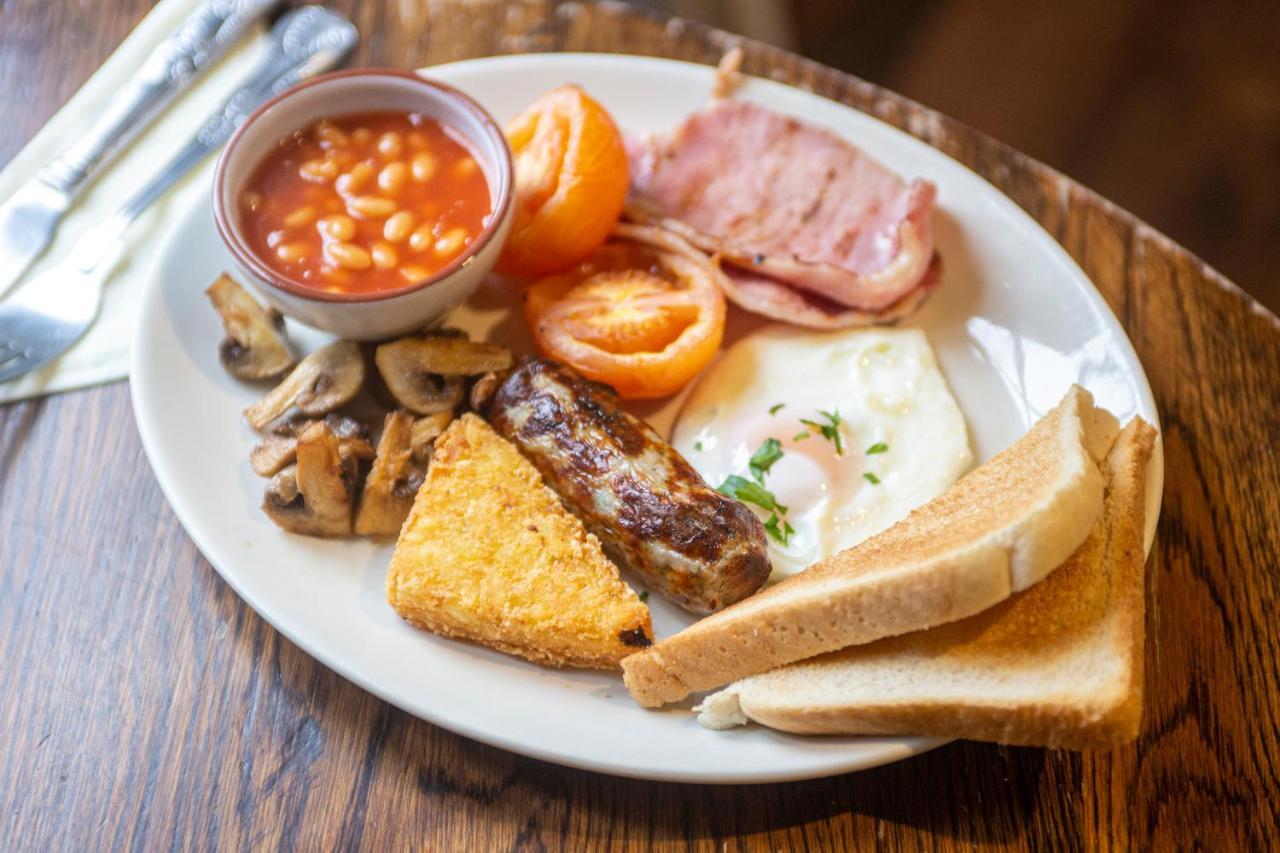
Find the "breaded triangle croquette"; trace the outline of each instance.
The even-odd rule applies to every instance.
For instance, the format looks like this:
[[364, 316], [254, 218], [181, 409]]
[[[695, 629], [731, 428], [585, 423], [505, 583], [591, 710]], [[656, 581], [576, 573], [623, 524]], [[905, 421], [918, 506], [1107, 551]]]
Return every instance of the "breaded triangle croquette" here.
[[443, 635], [467, 639], [546, 665], [616, 669], [623, 657], [653, 642], [649, 610], [619, 577], [618, 569], [606, 558], [597, 539], [561, 503], [530, 462], [478, 417], [469, 413], [458, 419], [437, 439], [429, 471], [402, 531], [387, 574], [387, 592], [390, 605], [411, 624]]

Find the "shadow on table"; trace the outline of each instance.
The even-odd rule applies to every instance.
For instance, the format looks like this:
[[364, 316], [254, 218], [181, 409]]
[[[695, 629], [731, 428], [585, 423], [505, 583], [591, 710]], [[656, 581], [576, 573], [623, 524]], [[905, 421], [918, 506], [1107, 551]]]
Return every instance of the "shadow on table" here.
[[[695, 785], [639, 781], [574, 770], [514, 755], [458, 737], [388, 708], [406, 737], [390, 737], [381, 770], [392, 775], [413, 774], [420, 792], [438, 807], [448, 802], [487, 824], [488, 837], [518, 846], [530, 843], [640, 843], [667, 847], [674, 843], [721, 848], [724, 841], [745, 836], [772, 837], [767, 845], [817, 849], [860, 845], [866, 839], [892, 840], [897, 826], [912, 836], [918, 830], [976, 845], [1007, 844], [1022, 838], [1035, 817], [1048, 753], [1035, 749], [1013, 749], [960, 741], [905, 761], [865, 771], [824, 779], [769, 785]], [[423, 737], [432, 748], [394, 749]]]
[[588, 837], [608, 837], [617, 832], [619, 820], [628, 812], [643, 814], [650, 842], [718, 841], [745, 836], [772, 836], [774, 845], [784, 839], [802, 849], [828, 849], [847, 839], [859, 847], [873, 835], [880, 841], [892, 840], [897, 826], [949, 837], [967, 844], [1007, 844], [1022, 837], [1026, 826], [1033, 820], [1045, 755], [1041, 750], [999, 748], [981, 744], [954, 743], [915, 758], [887, 766], [831, 778], [783, 784], [739, 786], [685, 785], [641, 782], [588, 775], [522, 760], [531, 787], [541, 787], [554, 777], [569, 788], [602, 787], [602, 792], [588, 801], [602, 812], [596, 819], [581, 820]]

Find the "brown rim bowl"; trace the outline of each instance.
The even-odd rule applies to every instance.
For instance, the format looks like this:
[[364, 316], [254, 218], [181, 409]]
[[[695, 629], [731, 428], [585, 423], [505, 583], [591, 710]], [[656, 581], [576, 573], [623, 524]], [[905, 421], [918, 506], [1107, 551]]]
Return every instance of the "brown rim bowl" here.
[[[471, 294], [495, 264], [511, 224], [513, 181], [512, 157], [500, 127], [477, 102], [453, 87], [402, 70], [360, 69], [325, 74], [290, 88], [263, 104], [248, 117], [224, 148], [216, 167], [213, 189], [213, 212], [216, 228], [239, 270], [265, 301], [296, 320], [346, 338], [366, 341], [389, 337], [428, 327]], [[391, 110], [421, 113], [453, 129], [479, 164], [489, 187], [491, 212], [482, 231], [465, 252], [432, 276], [399, 289], [366, 294], [335, 293], [321, 290], [278, 272], [253, 251], [244, 236], [240, 199], [255, 168], [279, 140], [321, 119], [366, 112]]]

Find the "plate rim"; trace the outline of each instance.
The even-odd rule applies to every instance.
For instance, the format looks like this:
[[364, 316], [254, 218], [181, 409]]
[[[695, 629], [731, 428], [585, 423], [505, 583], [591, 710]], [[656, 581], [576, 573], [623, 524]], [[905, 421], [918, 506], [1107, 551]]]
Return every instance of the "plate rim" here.
[[[864, 770], [912, 757], [951, 742], [953, 738], [904, 737], [879, 745], [878, 751], [825, 765], [818, 762], [806, 770], [738, 772], [732, 777], [679, 770], [673, 772], [625, 765], [521, 742], [518, 735], [471, 726], [466, 720], [448, 717], [428, 708], [408, 707], [357, 669], [319, 649], [238, 581], [235, 572], [223, 570], [209, 555], [211, 549], [199, 527], [174, 500], [174, 473], [155, 464], [160, 440], [143, 414], [155, 406], [152, 389], [140, 382], [130, 381], [130, 401], [145, 455], [169, 507], [193, 543], [216, 572], [257, 615], [320, 664], [369, 693], [411, 715], [463, 737], [537, 760], [621, 777], [686, 784], [760, 784], [820, 778]], [[803, 88], [767, 78], [753, 77], [752, 81], [797, 91], [855, 112], [936, 155], [948, 159], [989, 187], [999, 205], [1009, 205], [1021, 221], [1037, 230], [1042, 242], [1093, 291], [1094, 306], [1137, 368], [1138, 390], [1153, 414], [1158, 439], [1150, 470], [1155, 474], [1156, 511], [1147, 531], [1146, 550], [1148, 557], [1162, 504], [1163, 464], [1159, 414], [1145, 370], [1125, 330], [1095, 284], [1058, 241], [1035, 218], [984, 177], [930, 144], [856, 107]], [[423, 74], [483, 67], [564, 62], [607, 65], [626, 64], [685, 67], [707, 75], [714, 67], [699, 63], [634, 54], [581, 52], [554, 52], [473, 58], [415, 69]], [[144, 308], [163, 289], [159, 281], [159, 268], [183, 237], [184, 229], [177, 226], [164, 235], [144, 285]], [[139, 366], [143, 360], [144, 323], [136, 322], [130, 356], [130, 377], [146, 374]], [[200, 204], [208, 204], [208, 194], [201, 194], [172, 219], [186, 224]]]

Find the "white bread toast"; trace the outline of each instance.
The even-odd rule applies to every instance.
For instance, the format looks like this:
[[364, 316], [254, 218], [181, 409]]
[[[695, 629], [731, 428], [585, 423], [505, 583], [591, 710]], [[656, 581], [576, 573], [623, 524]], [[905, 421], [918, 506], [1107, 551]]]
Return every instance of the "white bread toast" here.
[[750, 719], [790, 732], [817, 734], [902, 734], [955, 736], [1006, 743], [1083, 749], [1108, 746], [1136, 738], [1139, 729], [1143, 676], [1145, 472], [1154, 441], [1154, 429], [1136, 418], [1121, 433], [1103, 466], [1108, 480], [1103, 516], [1082, 546], [1044, 581], [973, 617], [927, 630], [838, 651], [742, 680], [705, 700], [699, 721], [716, 729]]
[[401, 531], [387, 574], [387, 600], [400, 616], [412, 624], [443, 635], [471, 640], [545, 665], [617, 669], [620, 660], [636, 648], [648, 645], [652, 634], [650, 612], [604, 554], [599, 541], [562, 504], [529, 461], [479, 417], [465, 413], [437, 438], [428, 473]]
[[961, 479], [952, 489], [916, 510], [896, 525], [688, 628], [622, 661], [626, 685], [639, 704], [652, 707], [823, 653], [962, 619], [980, 612], [1039, 581], [1062, 562], [1082, 543], [1101, 514], [1104, 486], [1097, 462], [1109, 448], [1118, 428], [1113, 416], [1094, 406], [1090, 393], [1074, 385], [1063, 400], [1014, 444]]

